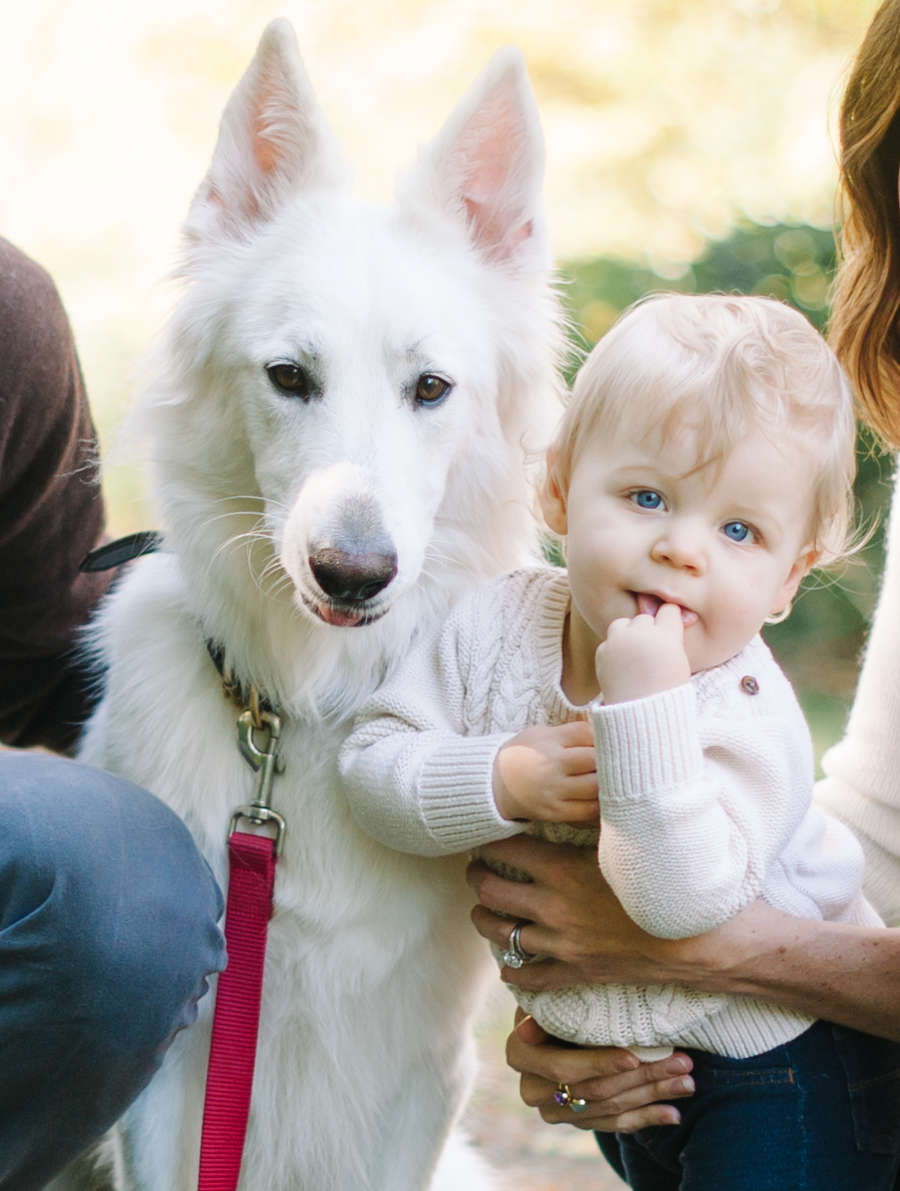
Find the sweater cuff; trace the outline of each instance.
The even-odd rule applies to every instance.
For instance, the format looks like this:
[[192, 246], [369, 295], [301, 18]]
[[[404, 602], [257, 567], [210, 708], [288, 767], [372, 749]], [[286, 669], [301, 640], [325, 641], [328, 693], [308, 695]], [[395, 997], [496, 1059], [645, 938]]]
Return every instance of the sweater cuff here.
[[594, 704], [591, 711], [597, 759], [598, 780], [601, 794], [616, 799], [636, 798], [653, 791], [680, 786], [698, 779], [702, 775], [703, 757], [696, 724], [696, 694], [692, 684], [687, 684], [638, 700], [608, 705]]
[[515, 734], [509, 733], [486, 736], [465, 736], [446, 743], [425, 761], [418, 776], [417, 789], [420, 815], [429, 833], [444, 846], [459, 852], [518, 834], [528, 825], [504, 819], [497, 810], [493, 794], [493, 770], [495, 757], [500, 749]]

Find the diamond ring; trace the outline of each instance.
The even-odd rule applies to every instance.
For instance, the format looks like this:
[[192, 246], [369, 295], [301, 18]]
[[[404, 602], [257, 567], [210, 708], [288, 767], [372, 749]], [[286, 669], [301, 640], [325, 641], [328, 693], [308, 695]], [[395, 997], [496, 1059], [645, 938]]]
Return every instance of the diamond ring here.
[[520, 933], [523, 926], [530, 924], [524, 921], [515, 923], [510, 934], [507, 947], [502, 956], [503, 963], [510, 968], [517, 969], [527, 964], [534, 962], [540, 958], [537, 954], [526, 951], [520, 944]]

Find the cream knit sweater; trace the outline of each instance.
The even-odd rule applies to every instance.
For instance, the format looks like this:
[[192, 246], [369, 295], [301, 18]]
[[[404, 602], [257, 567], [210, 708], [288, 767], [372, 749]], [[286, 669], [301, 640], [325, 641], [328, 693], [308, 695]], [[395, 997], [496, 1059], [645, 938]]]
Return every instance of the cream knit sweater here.
[[[736, 914], [758, 896], [792, 915], [869, 924], [879, 921], [861, 895], [862, 852], [849, 830], [810, 808], [813, 766], [808, 729], [790, 686], [759, 637], [722, 667], [697, 675], [683, 687], [629, 703], [587, 708], [571, 705], [561, 688], [563, 629], [570, 601], [566, 574], [537, 567], [500, 577], [461, 602], [436, 640], [422, 643], [365, 706], [342, 752], [341, 766], [354, 814], [365, 831], [393, 848], [429, 856], [458, 852], [523, 831], [523, 825], [500, 818], [492, 796], [494, 756], [505, 741], [529, 725], [592, 718], [595, 737], [602, 823], [599, 847], [600, 868], [631, 917], [647, 931], [672, 939], [703, 933]], [[649, 1048], [692, 1046], [740, 1058], [758, 1054], [798, 1036], [813, 1020], [746, 998], [711, 997], [681, 987], [602, 985], [535, 994], [516, 991], [520, 1003], [551, 1033], [575, 1042]], [[531, 825], [539, 835], [595, 844], [597, 835], [558, 825]]]
[[889, 925], [900, 925], [900, 484], [896, 484], [888, 530], [887, 559], [879, 601], [867, 645], [862, 671], [844, 739], [827, 753], [821, 762], [827, 777], [815, 787], [815, 801], [851, 827], [863, 845], [866, 858], [865, 891]]

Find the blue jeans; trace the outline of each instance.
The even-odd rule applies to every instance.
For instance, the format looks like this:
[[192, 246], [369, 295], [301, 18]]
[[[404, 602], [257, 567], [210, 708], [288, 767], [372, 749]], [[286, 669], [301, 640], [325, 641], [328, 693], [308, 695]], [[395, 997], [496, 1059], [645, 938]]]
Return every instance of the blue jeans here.
[[55, 757], [0, 753], [0, 1191], [30, 1191], [41, 1187], [116, 1120], [154, 1074], [175, 1032], [193, 1022], [208, 976], [224, 967], [224, 944], [217, 923], [223, 905], [220, 891], [181, 820], [160, 801], [128, 781]]
[[683, 1119], [678, 1126], [648, 1128], [631, 1135], [597, 1135], [605, 1155], [636, 1191], [893, 1191], [900, 1150], [900, 1044], [820, 1021], [792, 1042], [750, 1059], [736, 1060], [689, 1049], [697, 1091], [692, 1098], [677, 1102]]

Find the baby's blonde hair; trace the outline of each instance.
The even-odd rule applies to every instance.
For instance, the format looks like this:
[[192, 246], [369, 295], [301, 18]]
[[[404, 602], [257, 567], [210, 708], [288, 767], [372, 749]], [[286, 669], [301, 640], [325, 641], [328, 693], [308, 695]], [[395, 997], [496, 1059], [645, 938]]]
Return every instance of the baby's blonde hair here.
[[737, 442], [760, 427], [776, 436], [785, 428], [800, 432], [814, 447], [819, 463], [812, 499], [809, 543], [819, 554], [819, 567], [847, 555], [854, 518], [855, 422], [851, 389], [835, 356], [822, 337], [799, 312], [773, 298], [714, 295], [656, 295], [644, 299], [625, 311], [588, 357], [579, 372], [551, 454], [552, 464], [548, 479], [566, 493], [574, 464], [584, 444], [597, 435], [614, 436], [626, 418], [643, 424], [645, 437], [657, 433], [665, 442], [687, 425], [699, 435], [698, 469], [724, 461]]

